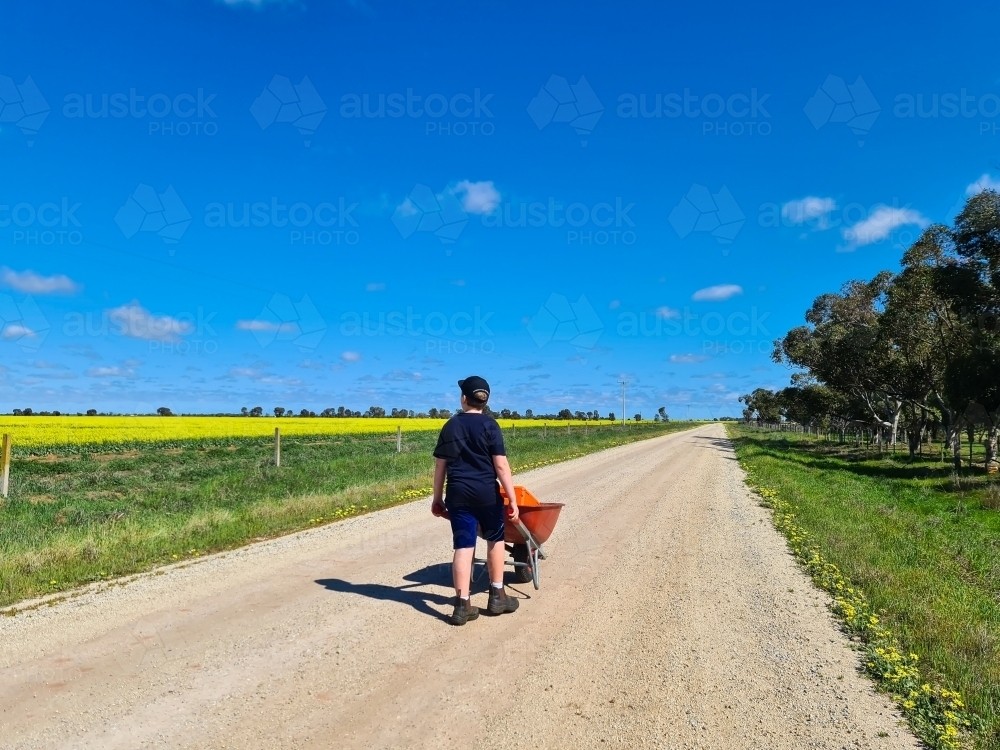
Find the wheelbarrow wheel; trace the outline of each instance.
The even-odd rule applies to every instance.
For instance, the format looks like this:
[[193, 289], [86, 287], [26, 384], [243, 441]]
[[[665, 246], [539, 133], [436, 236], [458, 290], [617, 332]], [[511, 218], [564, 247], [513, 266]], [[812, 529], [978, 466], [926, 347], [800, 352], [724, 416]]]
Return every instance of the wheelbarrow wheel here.
[[529, 555], [528, 549], [526, 544], [513, 544], [512, 555], [515, 563], [522, 563], [522, 565], [515, 566], [514, 571], [515, 580], [521, 583], [533, 582], [533, 572]]

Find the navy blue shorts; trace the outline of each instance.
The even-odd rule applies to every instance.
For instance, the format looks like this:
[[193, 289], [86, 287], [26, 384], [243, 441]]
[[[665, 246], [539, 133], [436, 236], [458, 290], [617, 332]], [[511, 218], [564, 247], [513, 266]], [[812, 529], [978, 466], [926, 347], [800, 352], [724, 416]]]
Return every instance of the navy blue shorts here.
[[504, 540], [504, 506], [501, 502], [485, 506], [462, 507], [448, 508], [453, 535], [453, 549], [472, 548], [476, 546], [477, 536], [481, 536], [489, 542], [498, 542]]

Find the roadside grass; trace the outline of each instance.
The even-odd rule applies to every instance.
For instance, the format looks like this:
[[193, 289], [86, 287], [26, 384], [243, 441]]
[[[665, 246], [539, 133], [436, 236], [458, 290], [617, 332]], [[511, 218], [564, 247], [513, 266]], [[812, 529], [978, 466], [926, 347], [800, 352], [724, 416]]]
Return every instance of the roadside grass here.
[[[980, 726], [974, 728], [975, 745], [986, 750], [1000, 750], [1000, 504], [1000, 484], [974, 468], [956, 476], [937, 454], [908, 461], [906, 453], [884, 456], [798, 434], [766, 432], [730, 426], [738, 457], [757, 487], [769, 488], [777, 522], [795, 551], [798, 533], [849, 583], [862, 591], [859, 597], [877, 616], [876, 621], [899, 643], [904, 667], [918, 666], [923, 678], [947, 690], [959, 692]], [[869, 634], [853, 627], [840, 603], [836, 605], [849, 630], [867, 638]], [[879, 687], [893, 691], [884, 680]], [[880, 674], [878, 664], [868, 672]]]
[[[4, 614], [16, 614], [18, 601], [66, 590], [86, 583], [111, 579], [423, 497], [431, 492], [432, 452], [438, 435], [430, 431], [405, 434], [402, 453], [395, 452], [395, 435], [346, 434], [283, 438], [281, 468], [273, 466], [273, 441], [261, 438], [237, 439], [227, 445], [197, 440], [108, 453], [82, 453], [54, 449], [40, 456], [15, 458], [11, 467], [11, 498], [0, 502], [0, 605]], [[610, 426], [547, 430], [505, 430], [509, 457], [515, 472], [695, 426], [692, 422], [632, 424], [628, 430]]]

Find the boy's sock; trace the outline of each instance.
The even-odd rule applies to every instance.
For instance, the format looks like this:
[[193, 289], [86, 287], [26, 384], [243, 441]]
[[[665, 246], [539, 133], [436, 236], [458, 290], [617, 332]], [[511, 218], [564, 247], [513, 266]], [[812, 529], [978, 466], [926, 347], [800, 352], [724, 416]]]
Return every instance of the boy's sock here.
[[491, 584], [492, 588], [501, 589], [503, 588], [503, 582], [491, 582]]

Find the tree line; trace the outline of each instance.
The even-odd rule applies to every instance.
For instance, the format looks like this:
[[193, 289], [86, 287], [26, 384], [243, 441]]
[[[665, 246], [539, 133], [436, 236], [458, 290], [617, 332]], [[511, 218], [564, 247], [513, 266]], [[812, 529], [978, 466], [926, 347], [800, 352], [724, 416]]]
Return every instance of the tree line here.
[[760, 388], [740, 397], [744, 419], [775, 422], [783, 419], [816, 428], [869, 431], [874, 442], [895, 444], [901, 432], [905, 434], [911, 458], [930, 435], [940, 433], [958, 471], [960, 467], [963, 431], [973, 440], [977, 430], [981, 432], [987, 473], [997, 472], [1000, 429], [1000, 194], [988, 189], [970, 198], [951, 226], [932, 224], [903, 255], [899, 272], [884, 271], [867, 280], [850, 280], [838, 292], [819, 295], [805, 315], [806, 324], [795, 328], [775, 342], [771, 359], [798, 369], [787, 388], [777, 391]]
[[[385, 408], [378, 406], [371, 406], [363, 412], [340, 406], [336, 408], [327, 408], [318, 413], [308, 409], [302, 409], [297, 413], [292, 409], [281, 407], [273, 407], [272, 414], [278, 418], [288, 417], [331, 418], [422, 418], [449, 419], [454, 413], [448, 409], [431, 408], [426, 412], [419, 412], [409, 409], [392, 408], [388, 413]], [[526, 409], [523, 417], [518, 411], [506, 409], [493, 410], [487, 405], [483, 412], [498, 419], [531, 419], [599, 421], [603, 418], [597, 410], [587, 411], [564, 409], [554, 414], [535, 414], [532, 409]], [[202, 414], [189, 416], [229, 416], [262, 417], [265, 409], [259, 405], [251, 408], [242, 407], [239, 414], [221, 413], [210, 415]], [[16, 408], [12, 411], [13, 416], [69, 416], [59, 411], [48, 411], [36, 412], [29, 408], [20, 409]], [[670, 421], [665, 408], [661, 406], [654, 417], [654, 421]], [[167, 417], [176, 415], [169, 407], [163, 406], [156, 409], [156, 415]], [[85, 416], [115, 416], [112, 412], [100, 413], [95, 409], [88, 409]], [[615, 421], [615, 413], [611, 412], [604, 419]], [[642, 421], [641, 413], [634, 416], [635, 421]], [[83, 412], [78, 412], [76, 416], [84, 416]]]

